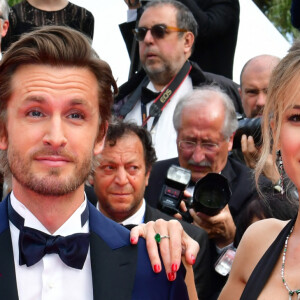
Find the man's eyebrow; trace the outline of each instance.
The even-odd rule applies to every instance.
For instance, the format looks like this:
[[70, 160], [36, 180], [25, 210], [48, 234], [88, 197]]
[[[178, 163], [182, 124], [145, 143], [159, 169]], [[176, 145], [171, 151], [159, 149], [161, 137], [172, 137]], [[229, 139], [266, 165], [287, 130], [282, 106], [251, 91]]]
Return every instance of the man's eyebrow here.
[[[30, 96], [25, 99], [26, 104], [28, 102], [46, 103], [46, 99], [42, 96]], [[88, 103], [88, 102], [80, 98], [74, 98], [76, 99], [72, 99], [67, 102], [66, 103], [70, 105], [87, 105]]]
[[25, 103], [28, 102], [33, 102], [42, 103], [46, 101], [43, 97], [39, 96], [30, 96], [25, 99]]

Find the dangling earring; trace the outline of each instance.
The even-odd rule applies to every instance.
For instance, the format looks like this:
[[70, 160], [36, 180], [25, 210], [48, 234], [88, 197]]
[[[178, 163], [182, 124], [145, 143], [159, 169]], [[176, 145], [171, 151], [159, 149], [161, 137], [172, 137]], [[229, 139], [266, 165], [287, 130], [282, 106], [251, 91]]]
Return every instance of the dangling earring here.
[[283, 194], [284, 192], [284, 182], [283, 178], [284, 174], [283, 163], [281, 153], [279, 149], [277, 152], [277, 159], [279, 170], [280, 178], [278, 184], [280, 187], [280, 193]]

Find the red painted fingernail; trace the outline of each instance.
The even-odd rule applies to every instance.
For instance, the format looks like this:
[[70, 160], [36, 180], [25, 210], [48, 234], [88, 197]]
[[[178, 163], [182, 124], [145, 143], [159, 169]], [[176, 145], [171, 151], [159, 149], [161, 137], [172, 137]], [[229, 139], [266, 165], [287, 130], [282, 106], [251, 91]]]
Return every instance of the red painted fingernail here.
[[178, 269], [178, 265], [176, 264], [172, 264], [172, 272], [177, 272]]
[[161, 270], [159, 265], [157, 264], [155, 264], [154, 267], [154, 271], [155, 273], [159, 273], [160, 271]]
[[192, 263], [193, 264], [194, 264], [196, 260], [194, 255], [191, 255]]
[[130, 241], [132, 244], [136, 243], [136, 238], [135, 237], [131, 237], [130, 240]]
[[168, 277], [169, 281], [174, 281], [175, 279], [175, 274], [173, 273], [168, 273]]

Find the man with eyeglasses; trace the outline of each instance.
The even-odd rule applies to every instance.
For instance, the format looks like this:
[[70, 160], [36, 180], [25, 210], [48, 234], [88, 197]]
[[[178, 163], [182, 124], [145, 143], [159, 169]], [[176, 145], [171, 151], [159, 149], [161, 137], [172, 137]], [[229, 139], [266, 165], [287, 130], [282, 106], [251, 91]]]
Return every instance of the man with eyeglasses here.
[[[145, 193], [146, 202], [154, 207], [158, 207], [158, 202], [168, 169], [173, 164], [178, 165], [191, 171], [192, 180], [187, 191], [192, 194], [195, 183], [209, 173], [219, 173], [227, 178], [232, 194], [228, 205], [215, 216], [209, 216], [191, 209], [189, 210], [195, 224], [206, 230], [212, 242], [212, 254], [215, 262], [227, 249], [232, 247], [236, 231], [235, 221], [243, 207], [257, 194], [250, 169], [236, 160], [231, 158], [228, 154], [232, 147], [234, 133], [237, 128], [236, 114], [231, 99], [219, 87], [210, 85], [195, 89], [192, 93], [180, 99], [174, 111], [173, 121], [177, 134], [178, 157], [158, 162], [153, 166]], [[217, 296], [226, 281], [226, 276], [221, 276], [215, 272], [214, 287]]]
[[[191, 59], [198, 64], [203, 70], [224, 76], [228, 78], [232, 79], [233, 63], [234, 56], [237, 39], [239, 23], [240, 8], [238, 0], [178, 0], [190, 9], [194, 16], [199, 28], [199, 32], [195, 40], [195, 50], [192, 54]], [[131, 62], [130, 77], [138, 70], [139, 59], [135, 41], [132, 38], [131, 32], [143, 9], [144, 4], [152, 0], [124, 0], [128, 6], [127, 17], [127, 21], [119, 25], [122, 35], [127, 47]]]
[[9, 25], [8, 17], [9, 11], [9, 7], [6, 0], [0, 0], [0, 61], [1, 59], [1, 44], [2, 38], [6, 35]]
[[216, 82], [220, 84], [233, 101], [236, 111], [243, 112], [237, 86], [230, 80], [224, 77], [204, 72], [195, 63], [188, 61], [193, 49], [195, 37], [197, 33], [197, 23], [190, 10], [180, 2], [168, 0], [151, 1], [146, 5], [137, 27], [134, 31], [135, 38], [138, 40], [139, 46], [140, 59], [143, 69], [134, 76], [126, 83], [120, 87], [119, 95], [115, 100], [115, 114], [126, 120], [133, 120], [148, 129], [151, 133], [158, 160], [169, 158], [177, 156], [176, 139], [176, 133], [172, 123], [172, 118], [175, 107], [179, 99], [198, 85], [206, 83]]

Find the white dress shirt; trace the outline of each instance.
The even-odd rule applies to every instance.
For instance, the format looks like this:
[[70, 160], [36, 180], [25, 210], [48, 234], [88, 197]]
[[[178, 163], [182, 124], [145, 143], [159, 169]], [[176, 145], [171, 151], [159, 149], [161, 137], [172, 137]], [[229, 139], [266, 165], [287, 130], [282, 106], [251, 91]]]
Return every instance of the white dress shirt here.
[[[68, 299], [77, 300], [93, 300], [92, 278], [90, 256], [90, 249], [82, 270], [75, 269], [65, 265], [57, 254], [47, 254], [37, 263], [30, 267], [23, 265], [19, 266], [19, 250], [18, 246], [19, 230], [9, 221], [12, 240], [19, 300], [64, 300]], [[76, 233], [89, 233], [89, 221], [86, 222], [82, 228], [81, 223], [81, 213], [85, 210], [87, 203], [86, 196], [84, 201], [78, 209], [73, 214], [53, 235], [59, 235], [64, 236]], [[48, 234], [51, 234], [30, 211], [20, 202], [16, 198], [12, 192], [10, 197], [12, 206], [17, 213], [25, 219], [24, 226], [34, 228]]]
[[[176, 106], [179, 100], [188, 93], [192, 91], [193, 87], [191, 78], [188, 76], [183, 82], [164, 109], [157, 123], [151, 132], [153, 144], [155, 149], [158, 160], [162, 160], [179, 156], [178, 155], [176, 141], [177, 135], [173, 125], [173, 114]], [[142, 123], [141, 106], [141, 101], [139, 100], [131, 111], [126, 115], [125, 120], [130, 120], [135, 122], [139, 125], [143, 124]], [[150, 118], [147, 124], [148, 131], [149, 129], [150, 131], [154, 118]], [[152, 91], [157, 92], [150, 81], [147, 87]], [[146, 105], [147, 115], [149, 115], [149, 111], [151, 104], [154, 102], [152, 101]]]

